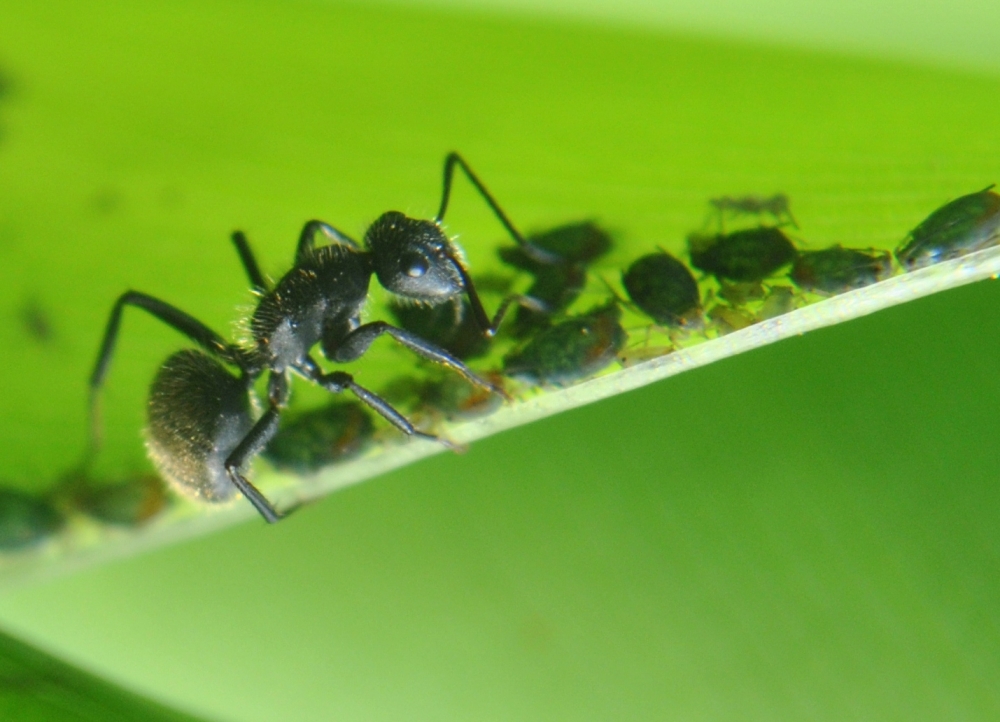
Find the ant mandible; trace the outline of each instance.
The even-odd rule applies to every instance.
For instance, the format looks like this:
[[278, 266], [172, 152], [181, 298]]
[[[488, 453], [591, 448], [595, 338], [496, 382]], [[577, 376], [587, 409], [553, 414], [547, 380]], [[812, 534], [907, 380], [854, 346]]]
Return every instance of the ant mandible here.
[[[511, 303], [542, 311], [545, 306], [526, 296], [507, 297], [490, 320], [457, 249], [442, 228], [456, 166], [460, 168], [515, 241], [540, 262], [553, 262], [548, 253], [525, 240], [465, 161], [454, 151], [445, 157], [442, 201], [433, 220], [414, 219], [394, 210], [382, 214], [366, 231], [363, 246], [327, 223], [315, 220], [306, 223], [300, 235], [292, 268], [271, 288], [261, 273], [245, 236], [237, 230], [232, 236], [246, 273], [260, 298], [249, 320], [250, 343], [231, 344], [203, 323], [174, 306], [138, 291], [127, 291], [114, 303], [90, 382], [91, 448], [97, 449], [100, 439], [99, 393], [108, 371], [126, 305], [143, 309], [198, 344], [204, 352], [189, 349], [175, 353], [160, 368], [149, 392], [147, 440], [149, 451], [156, 467], [181, 493], [220, 503], [241, 492], [268, 522], [274, 523], [290, 512], [279, 512], [245, 476], [242, 469], [262, 450], [277, 431], [280, 412], [288, 403], [290, 373], [295, 373], [335, 394], [349, 391], [405, 434], [434, 440], [454, 449], [448, 440], [418, 430], [383, 398], [359, 385], [344, 371], [325, 372], [309, 352], [318, 343], [326, 359], [339, 364], [358, 360], [378, 337], [385, 333], [420, 356], [453, 370], [478, 387], [506, 396], [501, 388], [473, 373], [462, 361], [414, 334], [381, 321], [360, 323], [372, 273], [386, 290], [409, 301], [427, 304], [460, 303], [466, 293], [478, 326], [486, 336], [494, 336]], [[267, 372], [267, 410], [254, 421], [252, 386]], [[316, 247], [315, 234], [322, 233], [332, 243]], [[223, 367], [223, 363], [240, 370], [238, 379]]]

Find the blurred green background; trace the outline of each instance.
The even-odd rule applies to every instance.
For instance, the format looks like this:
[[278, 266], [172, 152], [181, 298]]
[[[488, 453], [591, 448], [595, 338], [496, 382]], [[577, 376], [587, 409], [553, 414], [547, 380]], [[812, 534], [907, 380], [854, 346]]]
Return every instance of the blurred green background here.
[[[574, 719], [992, 719], [1000, 715], [1000, 490], [997, 452], [1000, 332], [992, 321], [1000, 290], [987, 281], [712, 365], [656, 385], [479, 442], [465, 456], [441, 455], [335, 495], [271, 529], [261, 522], [0, 596], [0, 619], [7, 628], [134, 689], [221, 720]], [[436, 209], [441, 158], [452, 147], [462, 151], [526, 229], [592, 215], [620, 231], [623, 242], [609, 269], [658, 244], [678, 251], [712, 194], [786, 191], [810, 243], [891, 246], [935, 206], [1000, 179], [1000, 51], [984, 50], [976, 23], [963, 43], [959, 21], [980, 5], [967, 2], [926, 51], [927, 65], [912, 61], [946, 5], [900, 17], [902, 44], [869, 22], [858, 43], [843, 41], [849, 22], [831, 23], [824, 47], [864, 51], [869, 57], [675, 34], [668, 27], [687, 10], [613, 23], [417, 7], [259, 2], [0, 2], [0, 65], [11, 87], [0, 105], [0, 335], [9, 387], [0, 398], [6, 482], [42, 489], [75, 458], [83, 444], [83, 385], [109, 304], [127, 286], [172, 299], [222, 330], [251, 299], [225, 235], [236, 225], [249, 230], [270, 272], [286, 268], [298, 226], [317, 215], [355, 232], [388, 207], [427, 216]], [[130, 318], [108, 391], [108, 472], [142, 468], [142, 399], [154, 368], [179, 340], [139, 315]], [[490, 270], [500, 229], [464, 187], [448, 217], [476, 270]], [[23, 311], [34, 302], [52, 316], [52, 341], [35, 343], [24, 335]], [[385, 348], [364, 369], [366, 382], [410, 357]], [[713, 30], [726, 29], [728, 6], [719, 5]], [[789, 43], [813, 41], [789, 25]], [[753, 22], [727, 35], [755, 35]]]

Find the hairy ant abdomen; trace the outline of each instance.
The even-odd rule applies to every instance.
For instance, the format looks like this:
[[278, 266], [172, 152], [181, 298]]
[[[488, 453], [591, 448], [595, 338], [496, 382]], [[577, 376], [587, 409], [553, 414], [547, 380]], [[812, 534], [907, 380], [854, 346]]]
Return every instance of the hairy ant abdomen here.
[[240, 493], [226, 472], [225, 461], [254, 426], [253, 407], [250, 393], [244, 382], [227, 371], [223, 365], [211, 357], [197, 350], [187, 349], [172, 354], [160, 368], [152, 384], [148, 404], [147, 444], [151, 458], [161, 475], [181, 494], [209, 502], [225, 502]]

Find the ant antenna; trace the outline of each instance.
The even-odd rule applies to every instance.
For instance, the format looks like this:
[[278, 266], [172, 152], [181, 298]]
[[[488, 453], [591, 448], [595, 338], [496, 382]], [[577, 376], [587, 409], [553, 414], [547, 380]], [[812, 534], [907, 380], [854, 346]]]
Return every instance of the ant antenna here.
[[511, 236], [527, 255], [537, 262], [549, 265], [561, 264], [562, 260], [558, 255], [547, 251], [527, 241], [515, 227], [483, 184], [460, 155], [453, 151], [446, 156], [444, 168], [443, 189], [441, 204], [438, 212], [434, 219], [435, 223], [441, 226], [449, 203], [455, 166], [458, 165], [483, 198]]

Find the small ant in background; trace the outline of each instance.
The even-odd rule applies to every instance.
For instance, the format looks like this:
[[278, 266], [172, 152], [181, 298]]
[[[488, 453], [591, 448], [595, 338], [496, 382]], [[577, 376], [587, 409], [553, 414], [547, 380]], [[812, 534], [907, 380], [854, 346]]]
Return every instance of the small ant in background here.
[[[249, 320], [250, 343], [231, 344], [203, 323], [174, 306], [146, 294], [131, 290], [121, 295], [113, 306], [90, 382], [92, 451], [100, 445], [99, 393], [108, 371], [125, 306], [139, 307], [181, 333], [201, 348], [177, 351], [161, 366], [151, 387], [148, 407], [147, 448], [156, 467], [179, 492], [210, 502], [224, 502], [240, 491], [269, 523], [283, 516], [246, 477], [243, 470], [276, 433], [280, 414], [288, 402], [292, 372], [334, 393], [350, 392], [406, 435], [434, 440], [456, 449], [448, 440], [418, 430], [383, 398], [358, 384], [344, 371], [325, 372], [310, 352], [317, 343], [328, 361], [345, 364], [359, 359], [379, 336], [388, 335], [420, 356], [448, 368], [478, 387], [506, 396], [502, 388], [474, 374], [461, 360], [415, 334], [382, 321], [360, 323], [372, 274], [392, 294], [414, 303], [461, 305], [464, 294], [482, 334], [493, 337], [511, 303], [543, 311], [544, 305], [526, 296], [509, 295], [490, 320], [457, 248], [442, 229], [456, 166], [460, 168], [515, 241], [543, 263], [550, 256], [524, 239], [465, 161], [455, 152], [445, 158], [443, 192], [440, 208], [433, 220], [414, 219], [394, 210], [382, 214], [365, 232], [363, 245], [323, 221], [308, 221], [300, 234], [293, 266], [272, 288], [261, 273], [245, 235], [237, 231], [232, 236], [246, 273], [260, 298]], [[268, 374], [266, 411], [255, 421], [253, 385], [264, 374]], [[332, 243], [316, 247], [317, 232]], [[239, 376], [232, 375], [223, 364], [237, 368]]]
[[714, 210], [706, 221], [706, 227], [713, 214], [717, 216], [720, 232], [724, 232], [724, 218], [726, 213], [736, 216], [743, 215], [753, 215], [757, 216], [770, 215], [779, 226], [788, 223], [798, 229], [798, 225], [791, 213], [789, 199], [787, 195], [780, 193], [769, 197], [762, 197], [750, 195], [737, 197], [725, 196], [710, 199], [709, 203]]

